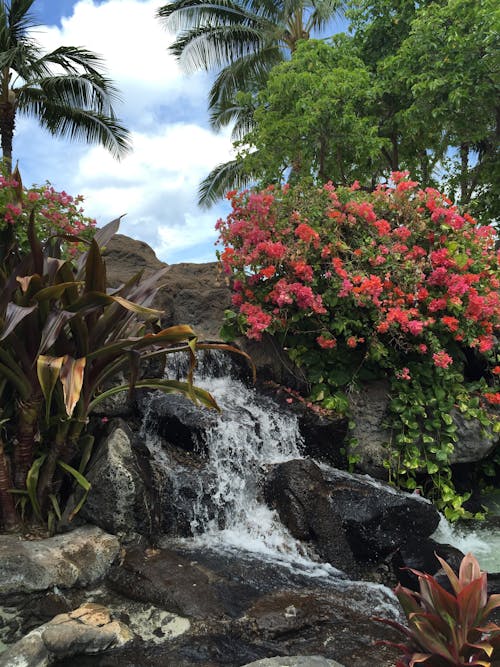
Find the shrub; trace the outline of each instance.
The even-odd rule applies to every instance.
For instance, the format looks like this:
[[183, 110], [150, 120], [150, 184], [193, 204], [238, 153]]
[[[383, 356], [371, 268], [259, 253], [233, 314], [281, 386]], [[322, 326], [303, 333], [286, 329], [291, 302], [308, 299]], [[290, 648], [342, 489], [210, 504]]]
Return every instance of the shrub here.
[[398, 585], [395, 592], [407, 618], [408, 627], [388, 619], [376, 619], [395, 628], [410, 641], [406, 644], [384, 643], [394, 646], [404, 652], [404, 657], [397, 663], [397, 667], [411, 667], [422, 664], [432, 667], [466, 667], [471, 665], [489, 667], [500, 654], [500, 626], [486, 622], [494, 609], [500, 606], [500, 595], [487, 596], [487, 574], [481, 571], [477, 560], [469, 553], [462, 561], [458, 577], [444, 560], [437, 556], [448, 578], [454, 594], [448, 592], [431, 576], [416, 570], [410, 570], [418, 577], [419, 587], [418, 593]]
[[[18, 216], [18, 225], [27, 216], [26, 238], [30, 251], [23, 251], [23, 238], [14, 225], [6, 228], [0, 246], [2, 261], [0, 275], [0, 398], [2, 434], [0, 438], [0, 518], [7, 529], [18, 528], [24, 508], [30, 509], [31, 517], [54, 528], [62, 513], [64, 498], [61, 492], [62, 474], [69, 474], [87, 493], [89, 488], [84, 472], [91, 455], [93, 439], [86, 431], [89, 415], [97, 404], [113, 393], [140, 388], [156, 389], [168, 393], [179, 393], [210, 408], [218, 408], [211, 394], [191, 384], [197, 348], [228, 347], [198, 343], [196, 336], [189, 326], [180, 325], [161, 330], [159, 321], [160, 312], [149, 307], [161, 284], [164, 269], [143, 280], [141, 271], [116, 291], [107, 293], [105, 265], [99, 249], [118, 228], [118, 220], [111, 223], [86, 242], [87, 252], [74, 260], [61, 258], [60, 237], [49, 239], [44, 248], [37, 238], [36, 221], [43, 216], [38, 228], [44, 230], [45, 215], [17, 184], [3, 185], [4, 207], [2, 211], [4, 220], [11, 209], [8, 198], [19, 197], [15, 205], [23, 210]], [[139, 379], [142, 361], [177, 351], [185, 351], [192, 361], [186, 382], [163, 378]], [[129, 372], [128, 383], [105, 390], [106, 382], [127, 368]], [[85, 243], [82, 237], [64, 235], [63, 243]], [[71, 223], [59, 219], [58, 227], [65, 230]]]
[[[434, 189], [420, 190], [405, 172], [393, 174], [393, 185], [380, 185], [372, 194], [360, 190], [356, 183], [349, 189], [326, 184], [323, 188], [304, 185], [230, 195], [233, 209], [228, 218], [217, 223], [223, 250], [218, 253], [225, 271], [232, 279], [234, 311], [228, 311], [223, 332], [228, 338], [240, 332], [258, 341], [264, 331], [279, 335], [291, 358], [305, 370], [311, 386], [311, 399], [325, 408], [347, 411], [346, 390], [364, 381], [387, 377], [391, 386], [391, 415], [392, 439], [386, 452], [390, 477], [408, 489], [416, 488], [416, 473], [427, 472], [431, 477], [433, 494], [451, 519], [467, 514], [461, 505], [466, 498], [455, 493], [448, 463], [457, 431], [449, 412], [454, 406], [467, 417], [479, 418], [486, 427], [490, 423], [484, 408], [499, 401], [495, 337], [500, 318], [499, 277], [494, 227], [478, 225], [468, 214], [461, 215], [448, 199]], [[483, 380], [470, 384], [464, 377], [466, 351], [491, 368], [491, 387]]]

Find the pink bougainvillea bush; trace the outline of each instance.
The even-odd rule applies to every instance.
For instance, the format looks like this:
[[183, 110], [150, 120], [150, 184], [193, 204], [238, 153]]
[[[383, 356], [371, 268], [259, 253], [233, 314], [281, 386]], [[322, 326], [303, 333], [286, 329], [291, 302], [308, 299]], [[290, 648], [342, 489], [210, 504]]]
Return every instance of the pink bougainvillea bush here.
[[[36, 231], [39, 238], [46, 241], [52, 236], [56, 235], [77, 236], [83, 239], [90, 240], [95, 232], [96, 221], [85, 215], [82, 207], [83, 199], [81, 195], [74, 197], [64, 192], [58, 192], [48, 183], [42, 186], [34, 186], [30, 188], [23, 187], [19, 173], [15, 172], [11, 175], [0, 175], [0, 209], [3, 213], [0, 224], [0, 235], [6, 228], [9, 233], [13, 230], [18, 243], [21, 250], [27, 251], [29, 245], [27, 237], [28, 223], [31, 215], [34, 215]], [[83, 245], [74, 242], [62, 244], [63, 252], [73, 256], [84, 249]]]
[[[312, 400], [334, 410], [346, 410], [345, 390], [360, 382], [383, 377], [391, 381], [392, 443], [388, 443], [387, 466], [391, 475], [408, 488], [414, 488], [422, 470], [434, 477], [433, 490], [452, 519], [464, 514], [462, 504], [466, 497], [456, 495], [447, 465], [457, 430], [449, 412], [454, 408], [489, 425], [485, 409], [500, 402], [496, 341], [500, 320], [498, 253], [495, 249], [496, 230], [491, 226], [481, 226], [467, 214], [461, 214], [444, 195], [433, 189], [421, 190], [406, 172], [392, 173], [392, 181], [367, 194], [356, 183], [350, 188], [302, 186], [265, 189], [260, 192], [229, 193], [233, 209], [227, 219], [218, 221], [221, 263], [232, 281], [234, 310], [227, 313], [225, 333], [243, 332], [250, 338], [259, 340], [265, 331], [280, 336], [293, 359], [308, 373]], [[466, 358], [484, 367], [483, 377], [472, 384], [464, 374]]]

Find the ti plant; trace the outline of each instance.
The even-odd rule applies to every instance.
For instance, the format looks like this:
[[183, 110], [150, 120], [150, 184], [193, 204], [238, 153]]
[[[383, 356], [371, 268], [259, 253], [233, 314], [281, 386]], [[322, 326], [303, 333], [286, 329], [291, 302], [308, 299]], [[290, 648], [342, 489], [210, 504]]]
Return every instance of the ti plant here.
[[[192, 378], [197, 349], [214, 347], [235, 350], [229, 347], [198, 343], [190, 326], [182, 325], [161, 329], [159, 318], [162, 313], [149, 307], [161, 284], [164, 269], [145, 279], [140, 272], [117, 290], [108, 293], [106, 286], [106, 270], [100, 249], [118, 229], [118, 220], [101, 229], [90, 242], [88, 251], [75, 260], [62, 259], [58, 248], [62, 237], [47, 239], [43, 248], [36, 234], [33, 209], [28, 229], [29, 253], [20, 251], [14, 234], [5, 229], [0, 240], [0, 455], [0, 520], [6, 530], [19, 528], [25, 508], [31, 518], [52, 528], [62, 513], [64, 475], [68, 473], [87, 493], [89, 484], [83, 475], [91, 454], [93, 439], [86, 431], [89, 414], [97, 404], [113, 393], [140, 388], [156, 389], [168, 393], [179, 393], [210, 408], [218, 408], [210, 393], [193, 385]], [[141, 362], [179, 350], [187, 352], [192, 360], [186, 382], [163, 378], [141, 379]], [[110, 380], [128, 368], [128, 383], [108, 388]], [[20, 188], [13, 191], [17, 206], [30, 205], [20, 200], [22, 192]], [[82, 238], [65, 236], [64, 242], [82, 243]]]
[[432, 576], [416, 570], [411, 570], [418, 578], [420, 592], [415, 592], [398, 585], [395, 592], [407, 618], [408, 626], [386, 619], [376, 619], [397, 629], [410, 640], [405, 644], [385, 643], [400, 649], [404, 654], [395, 667], [413, 667], [421, 664], [430, 667], [491, 667], [500, 656], [500, 626], [487, 621], [494, 609], [500, 607], [500, 595], [487, 595], [487, 574], [480, 570], [479, 563], [470, 552], [461, 562], [458, 578], [446, 561], [436, 555], [449, 580], [453, 593], [447, 592]]

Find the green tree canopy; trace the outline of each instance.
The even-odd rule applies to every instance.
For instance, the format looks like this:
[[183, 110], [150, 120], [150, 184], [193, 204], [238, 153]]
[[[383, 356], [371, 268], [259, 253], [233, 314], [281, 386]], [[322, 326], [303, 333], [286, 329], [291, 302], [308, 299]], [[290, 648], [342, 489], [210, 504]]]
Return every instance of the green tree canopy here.
[[128, 133], [116, 118], [112, 104], [117, 98], [117, 91], [113, 84], [103, 73], [103, 63], [100, 57], [86, 49], [69, 46], [62, 46], [49, 53], [44, 53], [32, 36], [32, 29], [37, 25], [30, 11], [35, 0], [1, 0], [0, 5], [0, 134], [3, 156], [8, 165], [12, 165], [12, 144], [17, 113], [35, 117], [44, 128], [54, 135], [78, 139], [91, 143], [100, 143], [117, 158], [129, 149]]

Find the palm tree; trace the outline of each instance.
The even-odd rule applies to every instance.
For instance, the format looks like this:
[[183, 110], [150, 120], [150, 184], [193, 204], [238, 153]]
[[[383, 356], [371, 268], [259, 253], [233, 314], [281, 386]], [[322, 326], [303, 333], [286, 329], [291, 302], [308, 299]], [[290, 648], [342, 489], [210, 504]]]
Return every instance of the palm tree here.
[[30, 33], [37, 24], [29, 12], [35, 0], [0, 0], [0, 138], [4, 161], [10, 170], [12, 163], [12, 145], [17, 113], [33, 116], [52, 134], [101, 144], [116, 157], [123, 155], [129, 148], [128, 133], [115, 117], [112, 104], [117, 97], [117, 91], [109, 79], [102, 74], [103, 64], [100, 57], [86, 49], [68, 46], [62, 46], [49, 53], [43, 53], [40, 46], [32, 37]]
[[[243, 139], [252, 126], [252, 97], [265, 85], [270, 69], [294, 52], [299, 39], [308, 39], [313, 30], [323, 28], [341, 8], [342, 0], [216, 0], [211, 2], [202, 0], [176, 0], [158, 9], [158, 16], [167, 28], [179, 34], [170, 49], [186, 70], [205, 69], [219, 70], [209, 94], [210, 125], [217, 130], [231, 122], [235, 122], [232, 137], [234, 141]], [[244, 174], [237, 160], [217, 166], [200, 186], [200, 205], [211, 205], [232, 185], [251, 180], [251, 176]], [[242, 102], [238, 92], [250, 93]]]

